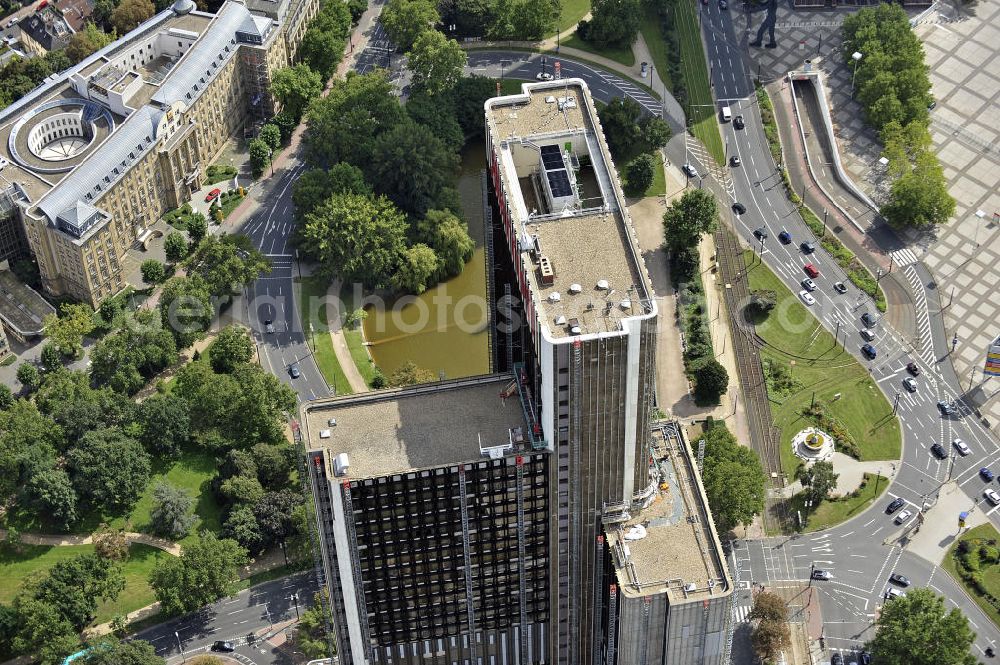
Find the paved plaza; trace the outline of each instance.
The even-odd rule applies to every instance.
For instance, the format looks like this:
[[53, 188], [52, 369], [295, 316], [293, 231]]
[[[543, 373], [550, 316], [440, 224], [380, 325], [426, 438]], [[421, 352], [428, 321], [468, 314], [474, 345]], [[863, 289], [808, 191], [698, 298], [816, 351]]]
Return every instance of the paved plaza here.
[[[996, 431], [1000, 432], [1000, 379], [983, 380], [981, 372], [987, 344], [1000, 333], [1000, 299], [994, 295], [1000, 286], [1000, 207], [1000, 123], [1000, 57], [995, 48], [1000, 42], [1000, 4], [980, 2], [971, 12], [961, 13], [945, 2], [924, 13], [910, 12], [916, 21], [915, 32], [924, 44], [937, 106], [931, 111], [933, 142], [957, 205], [955, 219], [930, 233], [911, 233], [903, 237], [909, 248], [893, 255], [901, 265], [921, 259], [934, 275], [948, 338], [957, 335], [959, 344], [952, 355], [955, 369], [971, 399]], [[889, 183], [879, 162], [881, 147], [876, 134], [864, 125], [862, 108], [851, 98], [852, 69], [839, 58], [840, 23], [851, 10], [792, 10], [786, 5], [779, 8], [776, 30], [778, 49], [751, 49], [751, 55], [764, 81], [779, 78], [789, 70], [801, 68], [807, 58], [824, 74], [833, 109], [834, 128], [841, 158], [852, 179], [879, 204], [884, 200]], [[754, 34], [763, 16], [753, 14], [751, 29]]]

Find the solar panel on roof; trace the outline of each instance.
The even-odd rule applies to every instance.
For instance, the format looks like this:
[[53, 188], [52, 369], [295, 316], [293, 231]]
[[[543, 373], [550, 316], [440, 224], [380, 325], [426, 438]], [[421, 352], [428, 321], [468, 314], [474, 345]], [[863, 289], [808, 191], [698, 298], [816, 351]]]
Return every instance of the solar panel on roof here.
[[560, 154], [560, 149], [558, 145], [545, 145], [540, 147], [540, 151], [543, 156], [551, 154]]
[[542, 146], [541, 149], [542, 162], [546, 170], [564, 168], [563, 161], [559, 146], [553, 145], [549, 145], [547, 146]]
[[547, 176], [549, 184], [553, 197], [558, 198], [566, 197], [571, 195], [572, 191], [567, 173], [564, 169], [547, 171]]

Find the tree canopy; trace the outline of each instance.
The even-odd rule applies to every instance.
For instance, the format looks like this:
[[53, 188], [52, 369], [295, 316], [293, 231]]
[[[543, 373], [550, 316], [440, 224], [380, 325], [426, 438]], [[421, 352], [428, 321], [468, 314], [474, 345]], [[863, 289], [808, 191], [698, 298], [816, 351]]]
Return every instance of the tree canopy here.
[[93, 53], [116, 40], [116, 33], [107, 34], [92, 22], [88, 21], [82, 29], [71, 36], [65, 50], [70, 62], [74, 64], [78, 63]]
[[166, 614], [179, 614], [196, 610], [235, 592], [240, 570], [248, 561], [246, 553], [235, 540], [217, 538], [211, 531], [201, 534], [196, 542], [183, 546], [180, 558], [171, 557], [160, 560], [150, 575], [149, 583]]
[[143, 640], [133, 639], [123, 642], [112, 636], [104, 636], [92, 644], [85, 654], [76, 661], [82, 665], [165, 665], [164, 659], [156, 655], [153, 645]]
[[455, 40], [446, 38], [443, 34], [435, 30], [428, 30], [418, 36], [408, 54], [408, 65], [413, 76], [412, 80], [414, 88], [425, 91], [430, 96], [442, 94], [452, 90], [462, 76], [467, 59], [466, 53]]
[[377, 192], [385, 195], [404, 211], [415, 216], [421, 216], [431, 208], [445, 208], [458, 209], [457, 194], [451, 186], [459, 166], [457, 154], [451, 150], [425, 126], [411, 123], [398, 125], [381, 136], [374, 144], [373, 161], [370, 165], [371, 181], [375, 183]]
[[185, 537], [198, 519], [193, 513], [194, 500], [187, 492], [182, 489], [161, 481], [154, 487], [153, 494], [154, 504], [150, 514], [150, 520], [154, 533], [175, 540], [179, 540]]
[[144, 491], [149, 479], [150, 467], [150, 457], [137, 441], [115, 427], [87, 432], [80, 440], [78, 445], [69, 451], [68, 458], [74, 484], [79, 494], [97, 505], [108, 509], [125, 511], [131, 509]]
[[767, 479], [756, 452], [745, 446], [741, 446], [725, 426], [713, 421], [710, 427], [707, 423], [703, 437], [706, 441], [704, 464], [702, 475], [706, 493], [716, 526], [720, 533], [728, 532], [737, 526], [750, 524], [754, 517], [762, 512], [765, 504]]
[[702, 234], [714, 231], [718, 215], [715, 197], [706, 190], [696, 189], [688, 189], [681, 197], [670, 204], [663, 216], [664, 232], [666, 245], [669, 251], [677, 252], [696, 247]]
[[94, 309], [85, 304], [79, 303], [62, 304], [59, 315], [47, 315], [43, 322], [45, 333], [64, 355], [71, 356], [77, 354], [81, 349], [83, 338], [95, 329]]
[[813, 502], [814, 507], [827, 498], [836, 487], [838, 476], [834, 471], [833, 463], [827, 461], [819, 461], [807, 466], [801, 466], [796, 475], [803, 487], [803, 493], [807, 499]]
[[253, 355], [254, 345], [248, 330], [242, 326], [230, 325], [223, 329], [212, 344], [209, 350], [209, 356], [213, 370], [218, 373], [228, 373], [233, 371], [236, 367], [249, 361]]
[[629, 196], [636, 197], [643, 196], [648, 188], [652, 185], [654, 178], [654, 170], [657, 166], [656, 161], [652, 155], [648, 154], [641, 154], [626, 165], [624, 170], [625, 180], [624, 192]]
[[888, 665], [936, 665], [943, 663], [958, 665], [975, 665], [978, 661], [970, 651], [975, 635], [967, 619], [957, 607], [947, 611], [943, 598], [927, 588], [918, 588], [909, 591], [905, 597], [897, 598], [885, 603], [875, 624], [875, 636], [868, 644], [873, 662]]
[[651, 152], [665, 146], [671, 135], [670, 129], [664, 120], [644, 112], [639, 103], [629, 97], [616, 97], [598, 112], [607, 143], [614, 159], [623, 164], [641, 154]]
[[402, 51], [409, 51], [417, 40], [423, 33], [428, 32], [441, 20], [434, 3], [429, 0], [390, 0], [380, 14], [380, 21], [392, 42]]
[[155, 8], [151, 0], [122, 0], [111, 14], [110, 21], [118, 34], [125, 35], [144, 21], [152, 17], [155, 12]]
[[614, 48], [630, 49], [638, 33], [640, 21], [643, 14], [643, 8], [640, 0], [591, 0], [591, 20], [582, 21], [577, 31], [580, 36], [600, 49]]

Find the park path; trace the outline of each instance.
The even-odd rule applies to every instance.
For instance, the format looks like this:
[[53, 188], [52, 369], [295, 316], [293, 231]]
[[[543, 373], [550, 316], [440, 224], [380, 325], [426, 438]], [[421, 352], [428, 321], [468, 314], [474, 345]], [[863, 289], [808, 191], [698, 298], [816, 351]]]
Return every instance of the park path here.
[[[93, 534], [85, 535], [20, 533], [20, 540], [23, 544], [45, 546], [64, 546], [85, 545], [93, 543]], [[172, 541], [147, 534], [132, 532], [124, 532], [127, 542], [143, 544], [165, 551], [175, 556], [180, 556], [181, 546]], [[0, 529], [0, 539], [7, 539], [7, 529]]]
[[342, 326], [343, 318], [340, 311], [341, 302], [340, 297], [342, 281], [336, 278], [330, 285], [327, 292], [327, 305], [326, 316], [334, 350], [338, 361], [348, 381], [349, 386], [354, 393], [368, 392], [369, 388], [365, 380], [358, 369], [351, 355]]

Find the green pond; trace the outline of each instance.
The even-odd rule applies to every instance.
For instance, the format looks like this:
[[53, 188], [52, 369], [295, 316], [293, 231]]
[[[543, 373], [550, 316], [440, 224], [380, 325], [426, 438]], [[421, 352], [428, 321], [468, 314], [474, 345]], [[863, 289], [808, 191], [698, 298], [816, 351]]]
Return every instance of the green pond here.
[[489, 367], [486, 298], [486, 273], [480, 172], [485, 166], [485, 146], [482, 142], [465, 149], [462, 154], [462, 170], [458, 184], [464, 215], [471, 236], [477, 243], [475, 253], [461, 274], [417, 296], [406, 296], [378, 307], [368, 306], [368, 315], [363, 324], [365, 336], [371, 356], [387, 376], [408, 361], [447, 378], [456, 378], [488, 373]]

